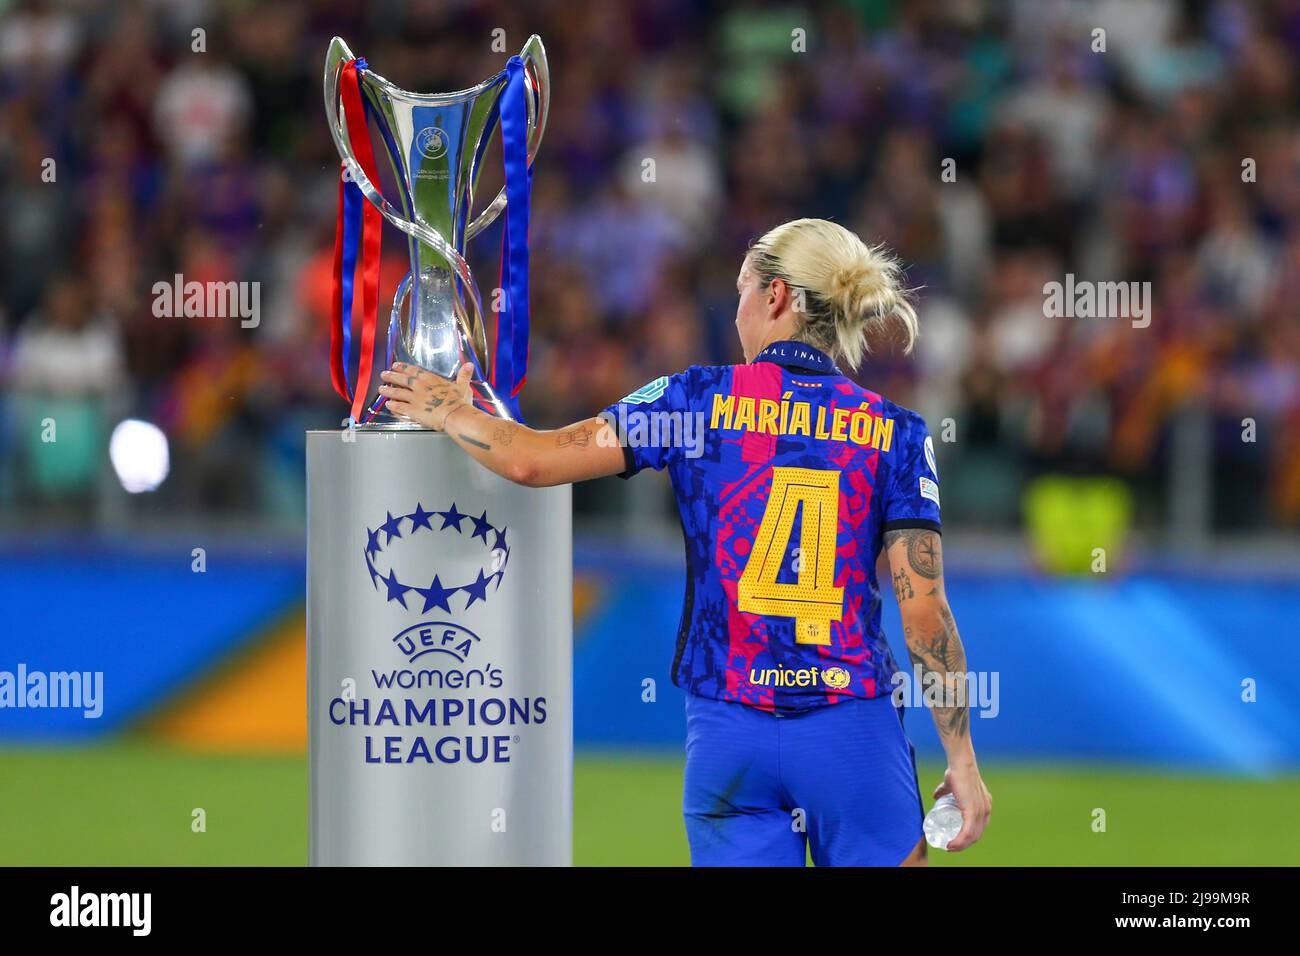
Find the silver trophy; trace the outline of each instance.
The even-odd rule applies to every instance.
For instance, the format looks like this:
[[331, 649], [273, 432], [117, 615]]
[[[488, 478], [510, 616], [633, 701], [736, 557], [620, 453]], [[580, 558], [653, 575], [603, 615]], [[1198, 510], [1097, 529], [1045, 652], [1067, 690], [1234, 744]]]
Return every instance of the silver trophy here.
[[[407, 235], [411, 266], [393, 301], [389, 332], [389, 359], [411, 363], [451, 378], [463, 362], [474, 362], [473, 388], [484, 406], [502, 418], [515, 417], [489, 384], [495, 355], [490, 353], [481, 296], [464, 254], [466, 245], [507, 207], [505, 186], [478, 216], [472, 216], [474, 193], [487, 143], [498, 123], [498, 102], [507, 85], [505, 71], [461, 92], [426, 94], [404, 91], [368, 68], [358, 71], [359, 88], [377, 122], [398, 188], [397, 205], [389, 202], [364, 172], [354, 153], [340, 98], [340, 78], [343, 66], [355, 57], [343, 40], [335, 36], [328, 49], [324, 73], [324, 99], [329, 128], [348, 175], [386, 220]], [[519, 52], [525, 66], [527, 119], [527, 158], [530, 165], [543, 137], [549, 107], [550, 83], [545, 49], [539, 37], [533, 34]]]

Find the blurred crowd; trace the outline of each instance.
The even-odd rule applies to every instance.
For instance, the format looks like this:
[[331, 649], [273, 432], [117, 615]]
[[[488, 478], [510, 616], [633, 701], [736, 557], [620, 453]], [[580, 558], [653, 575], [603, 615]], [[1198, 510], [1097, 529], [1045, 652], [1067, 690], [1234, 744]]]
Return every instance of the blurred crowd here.
[[[369, 2], [23, 2], [0, 4], [0, 363], [6, 388], [0, 498], [16, 506], [92, 500], [104, 491], [98, 452], [114, 422], [129, 415], [159, 424], [171, 441], [173, 477], [157, 494], [170, 510], [300, 516], [304, 428], [336, 426], [347, 411], [329, 387], [327, 348], [338, 164], [322, 110], [321, 77], [327, 41], [336, 34], [398, 86], [419, 91], [459, 90], [497, 72], [508, 55], [491, 47], [500, 28], [512, 53], [535, 31], [545, 39], [554, 84], [551, 117], [534, 175], [531, 360], [522, 406], [530, 424], [551, 428], [590, 415], [648, 379], [698, 363], [743, 361], [734, 333], [735, 275], [748, 243], [774, 224], [800, 215], [833, 218], [899, 253], [920, 306], [922, 340], [910, 358], [881, 341], [857, 378], [925, 414], [939, 443], [948, 516], [995, 526], [1015, 524], [1025, 483], [1043, 472], [1121, 475], [1156, 513], [1188, 463], [1204, 470], [1220, 530], [1300, 525], [1300, 0], [860, 0], [799, 3], [573, 0], [535, 3], [373, 0]], [[174, 278], [260, 282], [260, 321], [156, 317], [151, 288]], [[1043, 285], [1065, 278], [1151, 283], [1150, 322], [1050, 316]], [[53, 467], [36, 425], [54, 409], [77, 435]], [[386, 235], [383, 301], [406, 270], [405, 246]], [[470, 261], [494, 278], [498, 242], [487, 236]], [[485, 172], [479, 207], [501, 180]]]

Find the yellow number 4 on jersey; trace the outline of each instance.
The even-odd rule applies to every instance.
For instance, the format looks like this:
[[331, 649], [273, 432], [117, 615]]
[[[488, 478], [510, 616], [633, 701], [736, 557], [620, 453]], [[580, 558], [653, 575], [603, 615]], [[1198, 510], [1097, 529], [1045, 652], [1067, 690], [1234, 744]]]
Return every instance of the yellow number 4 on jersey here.
[[[775, 466], [771, 490], [750, 555], [738, 583], [738, 606], [741, 611], [795, 619], [796, 643], [830, 644], [830, 623], [843, 617], [843, 588], [834, 585], [839, 502], [840, 471]], [[777, 582], [777, 576], [788, 549], [794, 519], [800, 505], [803, 509], [797, 582]]]

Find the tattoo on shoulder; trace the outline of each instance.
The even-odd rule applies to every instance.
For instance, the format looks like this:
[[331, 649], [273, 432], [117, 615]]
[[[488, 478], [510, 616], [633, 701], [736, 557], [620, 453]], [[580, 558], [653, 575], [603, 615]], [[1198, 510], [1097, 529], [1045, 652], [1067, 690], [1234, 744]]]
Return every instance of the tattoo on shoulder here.
[[942, 572], [942, 565], [936, 532], [916, 527], [886, 532], [884, 539], [885, 547], [889, 548], [900, 539], [905, 541], [909, 565], [918, 574], [929, 579], [937, 579]]

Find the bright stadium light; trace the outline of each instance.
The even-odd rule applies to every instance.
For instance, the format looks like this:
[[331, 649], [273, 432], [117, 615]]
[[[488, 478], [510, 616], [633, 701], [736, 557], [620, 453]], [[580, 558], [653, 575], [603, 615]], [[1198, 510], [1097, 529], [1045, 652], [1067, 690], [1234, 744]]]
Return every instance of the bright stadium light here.
[[167, 439], [161, 429], [151, 423], [134, 419], [128, 419], [118, 423], [111, 436], [109, 450], [110, 459], [119, 480], [126, 491], [133, 494], [155, 490], [167, 477], [169, 470], [169, 451]]

